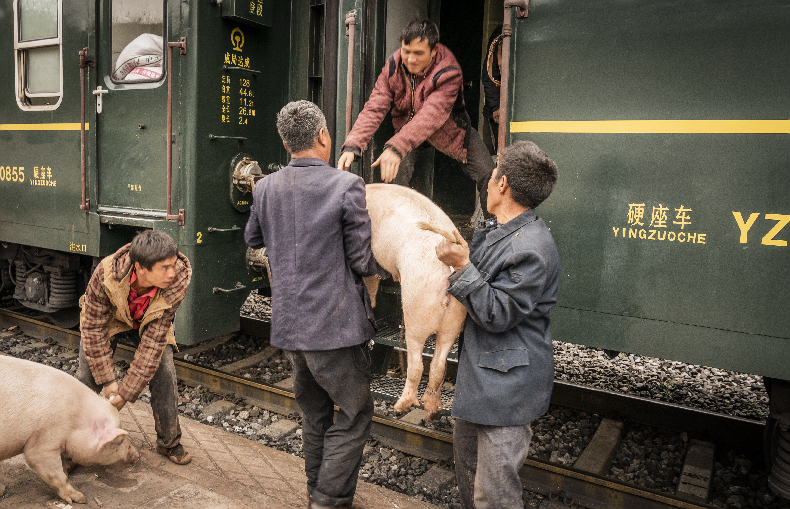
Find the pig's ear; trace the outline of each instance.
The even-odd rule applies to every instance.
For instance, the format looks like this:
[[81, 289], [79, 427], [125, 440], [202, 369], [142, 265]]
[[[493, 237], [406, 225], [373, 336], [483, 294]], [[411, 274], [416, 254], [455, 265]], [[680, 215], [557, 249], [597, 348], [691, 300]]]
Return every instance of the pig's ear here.
[[119, 428], [105, 428], [104, 432], [100, 440], [99, 445], [101, 449], [109, 444], [116, 444], [120, 442], [128, 433], [128, 432]]

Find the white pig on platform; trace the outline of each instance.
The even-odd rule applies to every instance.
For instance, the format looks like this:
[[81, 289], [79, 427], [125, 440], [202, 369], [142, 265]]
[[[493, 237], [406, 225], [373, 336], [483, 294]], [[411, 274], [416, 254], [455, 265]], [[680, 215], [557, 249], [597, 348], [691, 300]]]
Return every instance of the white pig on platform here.
[[119, 429], [120, 421], [118, 412], [110, 403], [73, 377], [57, 369], [29, 361], [0, 355], [0, 461], [22, 454], [30, 468], [46, 482], [56, 489], [60, 498], [69, 503], [86, 503], [86, 497], [70, 485], [63, 467], [63, 458], [70, 458], [79, 465], [107, 465], [120, 462], [135, 463], [141, 455], [128, 439], [126, 431]]
[[[413, 405], [419, 405], [417, 390], [423, 371], [422, 354], [425, 342], [431, 334], [436, 334], [436, 347], [430, 366], [429, 379], [422, 401], [425, 410], [430, 416], [441, 407], [440, 392], [444, 380], [447, 355], [464, 326], [466, 308], [447, 292], [450, 268], [437, 259], [435, 248], [440, 240], [439, 234], [420, 229], [418, 223], [425, 223], [449, 235], [456, 228], [449, 217], [427, 197], [407, 187], [391, 184], [368, 184], [366, 188], [367, 205], [372, 225], [372, 250], [378, 263], [392, 274], [394, 280], [400, 281], [408, 363], [406, 383], [402, 395], [394, 406], [397, 411], [406, 411]], [[372, 277], [364, 279], [373, 304], [378, 290], [378, 280]]]

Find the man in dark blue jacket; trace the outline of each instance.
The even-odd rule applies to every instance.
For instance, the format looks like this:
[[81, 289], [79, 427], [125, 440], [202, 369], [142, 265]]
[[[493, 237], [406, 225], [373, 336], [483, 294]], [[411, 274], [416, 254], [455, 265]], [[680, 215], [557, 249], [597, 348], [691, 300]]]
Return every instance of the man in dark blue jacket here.
[[[310, 508], [351, 506], [354, 496], [364, 445], [369, 434], [373, 412], [373, 403], [370, 393], [370, 359], [366, 343], [374, 334], [361, 276], [390, 277], [378, 264], [370, 250], [371, 226], [366, 206], [364, 181], [356, 175], [332, 168], [328, 163], [332, 146], [324, 115], [316, 105], [308, 101], [296, 101], [286, 105], [277, 116], [277, 128], [286, 149], [292, 156], [290, 164], [258, 182], [253, 190], [253, 204], [245, 232], [245, 241], [252, 248], [267, 247], [271, 270], [272, 306], [271, 345], [283, 349], [293, 365], [295, 399], [303, 412], [303, 442]], [[334, 405], [339, 406], [337, 421], [333, 422]]]
[[463, 508], [523, 508], [522, 485], [517, 472], [527, 457], [531, 435], [530, 422], [547, 411], [553, 385], [554, 366], [549, 314], [556, 302], [560, 271], [558, 253], [551, 234], [534, 209], [549, 196], [557, 180], [557, 165], [532, 142], [519, 142], [503, 150], [499, 164], [488, 184], [487, 208], [495, 217], [474, 233], [471, 249], [456, 231], [457, 245], [444, 240], [436, 248], [438, 259], [458, 270], [450, 276], [449, 292], [468, 309], [463, 348], [459, 361], [452, 415], [456, 418], [453, 438], [456, 473]]

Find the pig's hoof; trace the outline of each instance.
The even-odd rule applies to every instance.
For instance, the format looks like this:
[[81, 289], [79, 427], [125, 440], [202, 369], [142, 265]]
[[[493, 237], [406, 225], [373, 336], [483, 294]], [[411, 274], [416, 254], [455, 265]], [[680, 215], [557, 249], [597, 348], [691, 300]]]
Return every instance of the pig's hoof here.
[[394, 404], [394, 409], [399, 412], [405, 412], [410, 410], [413, 405], [420, 405], [416, 398], [412, 398], [408, 399], [401, 398]]
[[423, 407], [429, 418], [438, 411], [441, 407], [441, 400], [438, 392], [434, 393], [426, 390], [426, 394], [422, 397]]
[[65, 489], [59, 491], [59, 497], [70, 504], [77, 503], [83, 504], [87, 503], [86, 497], [80, 492], [75, 489], [69, 484], [67, 484]]

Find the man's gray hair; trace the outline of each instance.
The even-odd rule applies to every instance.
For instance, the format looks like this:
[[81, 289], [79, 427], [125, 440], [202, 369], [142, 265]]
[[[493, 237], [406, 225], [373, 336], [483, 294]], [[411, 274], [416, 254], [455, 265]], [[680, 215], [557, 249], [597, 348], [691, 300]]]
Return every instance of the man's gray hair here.
[[317, 105], [309, 101], [302, 100], [289, 103], [283, 107], [277, 115], [277, 130], [288, 150], [291, 154], [303, 152], [310, 149], [314, 146], [319, 133], [322, 128], [326, 129], [326, 123], [325, 116]]

